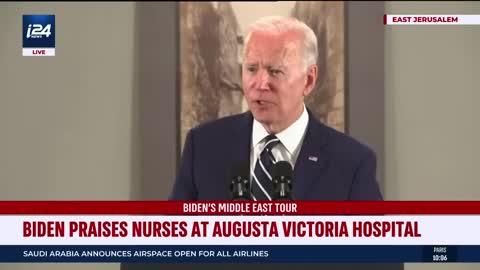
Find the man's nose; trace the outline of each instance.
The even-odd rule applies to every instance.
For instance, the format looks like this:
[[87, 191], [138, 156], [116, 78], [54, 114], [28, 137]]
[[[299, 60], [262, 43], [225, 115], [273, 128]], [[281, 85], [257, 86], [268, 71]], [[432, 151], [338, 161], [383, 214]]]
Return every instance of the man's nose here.
[[257, 88], [260, 90], [267, 90], [270, 88], [269, 85], [270, 81], [269, 83], [270, 78], [268, 73], [269, 72], [261, 70], [263, 71], [258, 72], [256, 80]]

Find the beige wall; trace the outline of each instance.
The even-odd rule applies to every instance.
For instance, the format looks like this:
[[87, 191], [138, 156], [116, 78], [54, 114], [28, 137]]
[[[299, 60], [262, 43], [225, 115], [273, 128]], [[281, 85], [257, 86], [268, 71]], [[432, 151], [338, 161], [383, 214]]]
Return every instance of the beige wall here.
[[[0, 3], [0, 184], [0, 200], [127, 200], [136, 196], [138, 188], [130, 183], [138, 178], [136, 160], [136, 122], [135, 118], [134, 19], [135, 3]], [[21, 57], [21, 36], [22, 14], [56, 14], [56, 57]], [[87, 266], [78, 264], [0, 264], [0, 269], [119, 269], [119, 264], [91, 264]]]
[[[480, 26], [385, 26], [386, 130], [386, 177], [385, 186], [386, 198], [390, 200], [480, 200], [479, 168], [480, 134], [480, 107], [476, 104], [480, 99], [480, 72]], [[480, 14], [480, 2], [444, 2], [440, 3], [420, 2], [387, 2], [386, 7], [386, 14]], [[406, 264], [405, 269], [478, 269], [478, 265], [468, 264], [443, 265], [433, 264]]]

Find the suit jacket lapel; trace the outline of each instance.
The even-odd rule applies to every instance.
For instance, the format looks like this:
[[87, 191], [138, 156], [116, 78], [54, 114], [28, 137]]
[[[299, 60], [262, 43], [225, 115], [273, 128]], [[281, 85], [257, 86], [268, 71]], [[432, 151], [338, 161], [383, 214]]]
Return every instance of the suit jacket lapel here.
[[225, 149], [233, 149], [229, 156], [230, 157], [229, 164], [233, 165], [234, 163], [239, 162], [250, 162], [251, 135], [252, 131], [253, 117], [249, 111], [241, 115], [241, 120], [238, 125], [233, 126], [234, 133], [233, 133], [231, 141], [229, 142], [230, 146]]
[[319, 182], [321, 174], [327, 165], [328, 159], [327, 153], [323, 149], [327, 142], [326, 134], [322, 130], [322, 126], [309, 111], [309, 121], [307, 129], [301, 149], [294, 168], [294, 172], [292, 187], [292, 192], [295, 200], [300, 200], [305, 199], [306, 194], [314, 180]]

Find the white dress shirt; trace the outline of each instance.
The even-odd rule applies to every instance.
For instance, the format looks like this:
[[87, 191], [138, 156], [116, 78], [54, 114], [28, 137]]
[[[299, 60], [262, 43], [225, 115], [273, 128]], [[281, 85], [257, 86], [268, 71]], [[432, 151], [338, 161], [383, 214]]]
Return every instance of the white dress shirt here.
[[[286, 129], [279, 133], [275, 134], [280, 141], [280, 143], [272, 149], [272, 153], [277, 161], [287, 161], [294, 167], [300, 151], [306, 131], [309, 119], [308, 113], [304, 104], [302, 115], [295, 121], [295, 122]], [[250, 170], [252, 175], [257, 161], [257, 160], [264, 147], [265, 142], [264, 138], [269, 135], [261, 123], [254, 119], [253, 121], [250, 157]]]

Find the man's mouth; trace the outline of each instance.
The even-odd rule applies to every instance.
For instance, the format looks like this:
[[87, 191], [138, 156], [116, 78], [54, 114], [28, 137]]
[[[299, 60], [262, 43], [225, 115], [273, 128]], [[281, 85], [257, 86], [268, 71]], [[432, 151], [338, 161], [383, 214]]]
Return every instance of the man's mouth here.
[[271, 102], [266, 101], [262, 100], [258, 100], [255, 102], [259, 105], [263, 105], [261, 106], [271, 104]]

